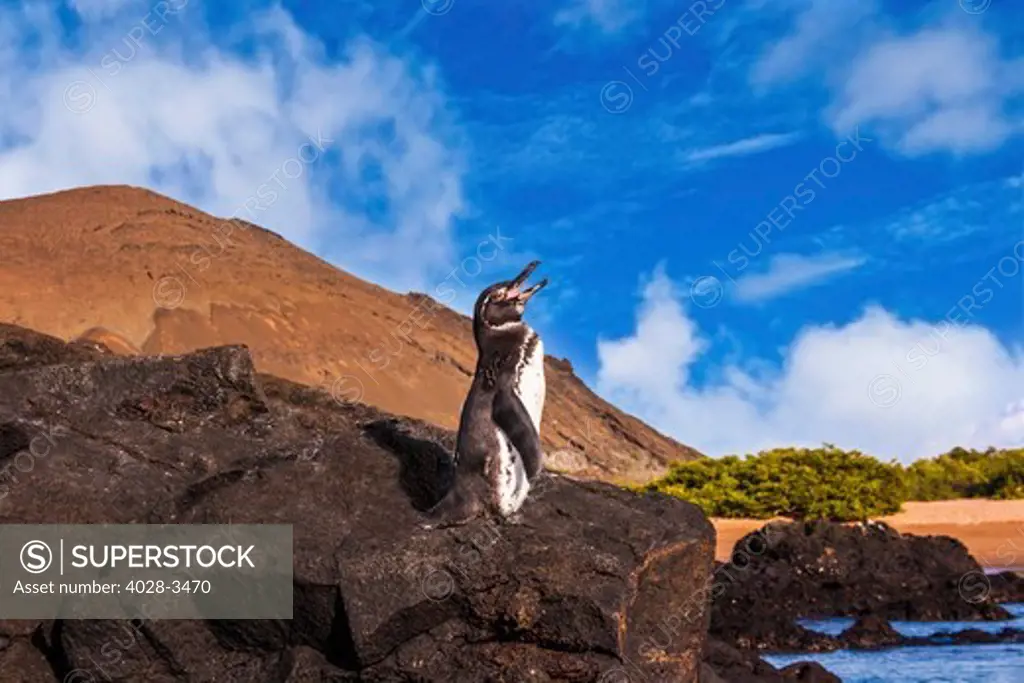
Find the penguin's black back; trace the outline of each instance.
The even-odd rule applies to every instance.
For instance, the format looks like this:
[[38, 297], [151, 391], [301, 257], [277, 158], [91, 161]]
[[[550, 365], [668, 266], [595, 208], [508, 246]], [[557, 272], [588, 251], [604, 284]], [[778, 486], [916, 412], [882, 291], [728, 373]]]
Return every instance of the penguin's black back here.
[[525, 350], [527, 339], [533, 332], [525, 325], [499, 334], [491, 334], [482, 339], [482, 346], [471, 388], [463, 405], [456, 447], [456, 456], [459, 475], [484, 474], [488, 456], [498, 449], [496, 434], [497, 426], [493, 418], [493, 404], [498, 388], [514, 384], [516, 380], [516, 366]]
[[[430, 514], [449, 523], [459, 523], [486, 511], [496, 512], [495, 479], [498, 475], [496, 458], [501, 446], [498, 435], [499, 428], [494, 418], [494, 404], [499, 388], [516, 382], [516, 366], [525, 348], [528, 336], [534, 334], [525, 324], [508, 330], [490, 331], [478, 338], [479, 356], [473, 380], [461, 412], [455, 452], [455, 480], [452, 488]], [[496, 471], [489, 472], [489, 466]]]

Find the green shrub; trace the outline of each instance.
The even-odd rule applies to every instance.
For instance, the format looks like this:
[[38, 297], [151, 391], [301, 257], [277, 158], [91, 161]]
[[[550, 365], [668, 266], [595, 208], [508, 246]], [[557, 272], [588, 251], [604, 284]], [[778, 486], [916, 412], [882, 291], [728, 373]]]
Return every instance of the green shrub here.
[[643, 490], [657, 490], [697, 504], [710, 516], [766, 519], [776, 515], [802, 519], [825, 519], [837, 521], [863, 520], [898, 512], [902, 502], [909, 500], [927, 501], [971, 497], [1006, 499], [1024, 498], [1024, 449], [1012, 449], [977, 451], [958, 448], [932, 459], [918, 461], [905, 468], [897, 463], [884, 463], [857, 451], [846, 451], [827, 444], [818, 449], [794, 448], [776, 449], [742, 457], [705, 458], [673, 465], [665, 476], [648, 484]]
[[973, 493], [978, 496], [1003, 500], [1024, 498], [1024, 450], [1020, 450], [1014, 455], [1007, 455], [999, 459], [992, 467], [992, 475], [987, 482], [975, 489]]
[[764, 519], [777, 515], [805, 519], [857, 520], [897, 512], [904, 497], [903, 480], [895, 466], [887, 465], [856, 451], [846, 451], [830, 446], [817, 449], [777, 449], [743, 457], [729, 456], [717, 459], [709, 458], [675, 464], [665, 476], [649, 485], [649, 490], [658, 490], [697, 504], [709, 515], [724, 517], [749, 517]]
[[918, 461], [906, 468], [904, 478], [908, 491], [908, 499], [924, 501], [982, 497], [1024, 498], [1018, 486], [1014, 495], [1014, 482], [1020, 482], [1020, 474], [1024, 465], [1024, 449], [1011, 449], [978, 451], [958, 448], [932, 459]]

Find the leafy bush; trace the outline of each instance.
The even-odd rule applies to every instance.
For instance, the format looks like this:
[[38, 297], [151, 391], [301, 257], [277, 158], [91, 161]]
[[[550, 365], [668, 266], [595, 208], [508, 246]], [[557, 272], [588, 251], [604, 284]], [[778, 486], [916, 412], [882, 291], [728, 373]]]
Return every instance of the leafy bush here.
[[898, 512], [902, 502], [909, 500], [940, 500], [965, 497], [1024, 498], [1024, 449], [979, 451], [956, 449], [933, 459], [918, 461], [906, 468], [896, 463], [884, 463], [857, 451], [846, 451], [827, 444], [817, 449], [776, 449], [742, 457], [705, 458], [673, 465], [665, 476], [647, 485], [644, 490], [657, 490], [697, 504], [710, 516], [768, 518], [778, 515], [800, 519], [861, 520]]
[[842, 520], [859, 519], [897, 512], [904, 496], [902, 477], [897, 469], [856, 451], [846, 451], [830, 446], [817, 449], [777, 449], [743, 457], [729, 456], [717, 459], [707, 458], [674, 465], [666, 476], [650, 484], [647, 489], [661, 491], [695, 503], [711, 516], [769, 518], [777, 515], [797, 518]]
[[1024, 449], [1011, 449], [978, 451], [957, 448], [933, 459], [917, 461], [906, 469], [904, 477], [908, 490], [908, 499], [925, 501], [983, 497], [1024, 498], [1024, 492], [1020, 492], [1024, 463]]

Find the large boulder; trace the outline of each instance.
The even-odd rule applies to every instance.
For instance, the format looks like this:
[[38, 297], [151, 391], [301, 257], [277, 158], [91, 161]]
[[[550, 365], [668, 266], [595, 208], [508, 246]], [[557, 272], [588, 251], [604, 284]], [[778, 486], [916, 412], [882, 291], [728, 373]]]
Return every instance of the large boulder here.
[[741, 560], [715, 572], [728, 579], [714, 581], [711, 634], [739, 648], [785, 651], [827, 650], [835, 648], [830, 638], [806, 631], [795, 623], [796, 619], [872, 615], [895, 620], [995, 620], [1011, 618], [1008, 612], [994, 601], [981, 568], [959, 541], [948, 537], [903, 535], [881, 522], [851, 525], [826, 522], [771, 523], [737, 542], [737, 552], [745, 548]]
[[120, 358], [86, 345], [71, 345], [11, 326], [0, 326], [0, 523], [282, 523], [294, 525], [294, 615], [292, 620], [0, 621], [0, 681], [191, 681], [297, 683], [308, 681], [696, 681], [709, 619], [707, 595], [715, 532], [697, 507], [659, 494], [639, 495], [608, 485], [546, 475], [514, 524], [482, 520], [454, 529], [427, 531], [421, 511], [436, 500], [452, 472], [445, 466], [453, 435], [428, 424], [384, 414], [364, 405], [339, 402], [323, 392], [255, 373], [245, 347], [220, 347], [177, 357]]

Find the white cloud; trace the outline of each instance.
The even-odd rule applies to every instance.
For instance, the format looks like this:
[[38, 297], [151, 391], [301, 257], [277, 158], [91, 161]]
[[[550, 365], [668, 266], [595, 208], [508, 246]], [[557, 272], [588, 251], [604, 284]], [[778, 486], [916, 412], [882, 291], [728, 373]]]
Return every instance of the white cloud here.
[[674, 286], [660, 265], [643, 289], [642, 303], [637, 316], [637, 332], [633, 338], [612, 341], [598, 340], [598, 354], [601, 364], [601, 381], [617, 387], [641, 386], [653, 400], [671, 397], [677, 386], [686, 385], [689, 360], [704, 350], [706, 343], [698, 338], [696, 324], [685, 316], [681, 309], [664, 306], [664, 302], [675, 300], [679, 295]]
[[[263, 225], [359, 274], [398, 289], [427, 287], [454, 262], [453, 222], [464, 207], [462, 187], [463, 166], [440, 85], [431, 69], [419, 69], [366, 38], [354, 40], [338, 61], [326, 61], [323, 47], [300, 29], [280, 7], [248, 17], [245, 25], [222, 32], [252, 49], [244, 59], [207, 38], [200, 7], [171, 0], [178, 13], [118, 14], [119, 20], [85, 21], [86, 48], [72, 49], [60, 43], [61, 30], [54, 8], [33, 4], [0, 11], [0, 37], [40, 35], [39, 43], [1, 41], [0, 69], [0, 199], [93, 184], [127, 184], [148, 187], [224, 217], [234, 214]], [[319, 138], [323, 150], [310, 144]]]
[[660, 270], [645, 289], [634, 333], [622, 339], [598, 341], [598, 391], [676, 438], [709, 454], [744, 453], [779, 446], [816, 446], [828, 441], [844, 448], [857, 448], [881, 458], [906, 461], [935, 455], [955, 446], [975, 447], [1024, 445], [1024, 350], [1006, 348], [985, 328], [967, 324], [958, 328], [919, 320], [902, 320], [875, 306], [847, 325], [809, 325], [801, 331], [786, 351], [780, 370], [769, 373], [728, 365], [711, 374], [722, 379], [698, 388], [689, 380], [691, 368], [709, 348], [709, 342], [701, 337], [676, 289]]
[[797, 254], [778, 254], [771, 259], [767, 270], [762, 273], [753, 273], [743, 276], [737, 281], [734, 293], [735, 298], [742, 303], [762, 302], [779, 297], [797, 290], [821, 284], [831, 278], [855, 269], [867, 262], [865, 257], [826, 253], [810, 257]]
[[569, 0], [568, 4], [555, 14], [554, 23], [560, 26], [570, 26], [576, 28], [586, 25], [593, 25], [606, 34], [616, 33], [633, 23], [643, 16], [643, 10], [642, 3], [635, 0]]
[[838, 91], [828, 114], [832, 127], [838, 131], [849, 130], [864, 124], [871, 124], [881, 131], [898, 150], [909, 156], [940, 150], [962, 153], [987, 151], [995, 148], [1011, 135], [1021, 131], [1005, 112], [1006, 100], [1018, 85], [1007, 78], [1009, 64], [1000, 58], [995, 40], [984, 34], [970, 29], [949, 27], [923, 30], [908, 36], [888, 38], [875, 43], [856, 60]]
[[[790, 32], [780, 39], [773, 40], [754, 64], [749, 77], [755, 87], [761, 88], [788, 83], [822, 68], [825, 59], [842, 60], [856, 44], [864, 29], [873, 25], [872, 20], [879, 10], [875, 0], [806, 0], [794, 4], [799, 9]], [[752, 6], [751, 11], [763, 16], [767, 8]]]
[[981, 153], [993, 150], [1010, 137], [1022, 133], [1015, 98], [1024, 91], [1022, 54], [1004, 55], [996, 37], [983, 32], [954, 8], [947, 15], [908, 32], [882, 14], [876, 2], [804, 0], [794, 19], [791, 31], [780, 40], [773, 40], [750, 69], [750, 82], [761, 91], [810, 78], [828, 89], [830, 101], [823, 114], [828, 125], [841, 136], [860, 126], [879, 135], [888, 148], [910, 157], [941, 151], [956, 154]]
[[792, 144], [799, 138], [800, 134], [795, 132], [783, 134], [763, 134], [724, 144], [692, 150], [684, 155], [684, 161], [691, 163], [703, 162], [721, 158], [746, 156], [760, 153]]

